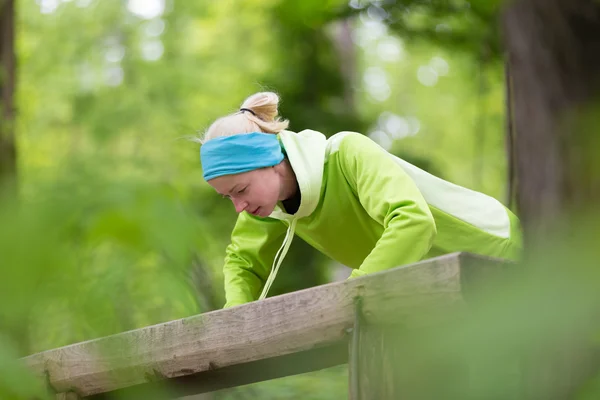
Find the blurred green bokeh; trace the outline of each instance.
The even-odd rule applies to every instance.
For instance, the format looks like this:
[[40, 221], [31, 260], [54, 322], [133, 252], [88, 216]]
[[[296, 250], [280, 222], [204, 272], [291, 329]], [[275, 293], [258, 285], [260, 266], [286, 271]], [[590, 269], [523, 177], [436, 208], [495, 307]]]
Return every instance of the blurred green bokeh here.
[[[503, 200], [507, 197], [503, 68], [496, 21], [499, 2], [458, 0], [443, 2], [342, 0], [199, 0], [104, 0], [17, 0], [16, 38], [18, 62], [16, 130], [19, 192], [18, 201], [6, 199], [0, 205], [0, 399], [24, 399], [43, 395], [45, 389], [19, 366], [18, 356], [192, 315], [223, 306], [221, 263], [235, 217], [234, 209], [202, 182], [197, 145], [187, 139], [207, 128], [214, 119], [236, 110], [249, 94], [270, 89], [282, 95], [281, 115], [291, 120], [290, 130], [317, 129], [329, 136], [344, 129], [362, 132], [400, 156], [444, 178]], [[537, 275], [525, 276], [518, 286], [500, 286], [482, 298], [481, 310], [470, 323], [439, 332], [429, 343], [411, 337], [422, 358], [444, 356], [444, 349], [454, 348], [488, 363], [536, 344], [544, 352], [572, 336], [591, 340], [597, 326], [588, 323], [598, 302], [597, 235], [593, 217], [585, 214], [580, 229], [565, 240], [564, 231], [529, 261]], [[218, 392], [214, 399], [338, 399], [347, 396], [346, 367], [339, 368]], [[274, 295], [345, 278], [348, 271], [296, 240], [273, 289]], [[478, 383], [483, 398], [506, 399], [518, 383], [502, 363], [482, 368]], [[598, 381], [580, 397], [600, 395]]]

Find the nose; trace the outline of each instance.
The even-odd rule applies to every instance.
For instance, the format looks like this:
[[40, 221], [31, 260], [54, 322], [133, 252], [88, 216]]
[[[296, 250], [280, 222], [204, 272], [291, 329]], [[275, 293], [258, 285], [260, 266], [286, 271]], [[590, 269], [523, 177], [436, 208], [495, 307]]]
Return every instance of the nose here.
[[248, 205], [247, 201], [239, 200], [233, 198], [231, 199], [234, 205], [236, 212], [239, 213], [245, 210]]

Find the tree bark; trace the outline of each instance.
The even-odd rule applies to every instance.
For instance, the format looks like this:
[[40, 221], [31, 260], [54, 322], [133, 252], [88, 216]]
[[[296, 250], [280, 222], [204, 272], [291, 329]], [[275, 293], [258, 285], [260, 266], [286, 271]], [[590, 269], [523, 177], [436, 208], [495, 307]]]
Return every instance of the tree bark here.
[[[503, 17], [503, 28], [506, 47], [508, 52], [513, 105], [516, 150], [517, 207], [523, 222], [527, 254], [539, 253], [545, 243], [559, 236], [563, 242], [572, 244], [571, 234], [581, 228], [574, 221], [596, 207], [600, 200], [600, 164], [595, 154], [600, 146], [598, 131], [598, 97], [600, 86], [600, 3], [593, 0], [517, 0], [506, 8]], [[578, 331], [560, 336], [552, 346], [545, 345], [532, 348], [524, 358], [524, 397], [528, 399], [571, 399], [600, 369], [600, 358], [585, 336]]]
[[600, 173], [593, 154], [599, 143], [598, 136], [592, 126], [584, 127], [583, 122], [597, 99], [600, 73], [600, 5], [592, 0], [523, 0], [512, 3], [505, 11], [503, 21], [505, 40], [511, 68], [517, 153], [516, 158], [517, 167], [516, 176], [519, 187], [517, 202], [525, 228], [526, 241], [549, 231], [557, 217], [567, 212], [600, 200]]
[[343, 95], [345, 108], [350, 113], [355, 113], [355, 84], [357, 75], [356, 66], [356, 47], [352, 40], [352, 31], [350, 19], [342, 19], [333, 25], [332, 41], [339, 55], [340, 65], [340, 72], [343, 78], [344, 87], [343, 88]]
[[10, 192], [14, 192], [16, 188], [17, 159], [15, 143], [14, 126], [14, 104], [15, 74], [14, 27], [14, 0], [0, 0], [0, 93], [1, 97], [0, 114], [0, 194], [6, 191]]

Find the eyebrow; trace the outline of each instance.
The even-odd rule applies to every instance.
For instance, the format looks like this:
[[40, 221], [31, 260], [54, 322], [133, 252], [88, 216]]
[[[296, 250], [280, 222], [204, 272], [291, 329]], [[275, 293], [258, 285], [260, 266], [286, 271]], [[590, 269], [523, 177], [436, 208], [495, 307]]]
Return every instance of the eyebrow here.
[[228, 194], [230, 194], [235, 191], [236, 188], [242, 184], [239, 183], [237, 184], [229, 190]]

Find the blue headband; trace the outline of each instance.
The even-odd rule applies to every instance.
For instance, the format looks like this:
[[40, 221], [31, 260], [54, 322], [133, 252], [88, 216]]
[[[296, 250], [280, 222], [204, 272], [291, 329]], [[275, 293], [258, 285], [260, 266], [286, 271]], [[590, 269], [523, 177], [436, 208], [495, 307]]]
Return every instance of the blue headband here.
[[250, 171], [279, 164], [283, 160], [284, 156], [277, 135], [256, 132], [245, 134], [238, 134], [231, 136], [218, 137], [208, 141], [201, 146], [200, 154], [203, 170], [203, 176], [206, 181], [225, 175], [231, 175]]

